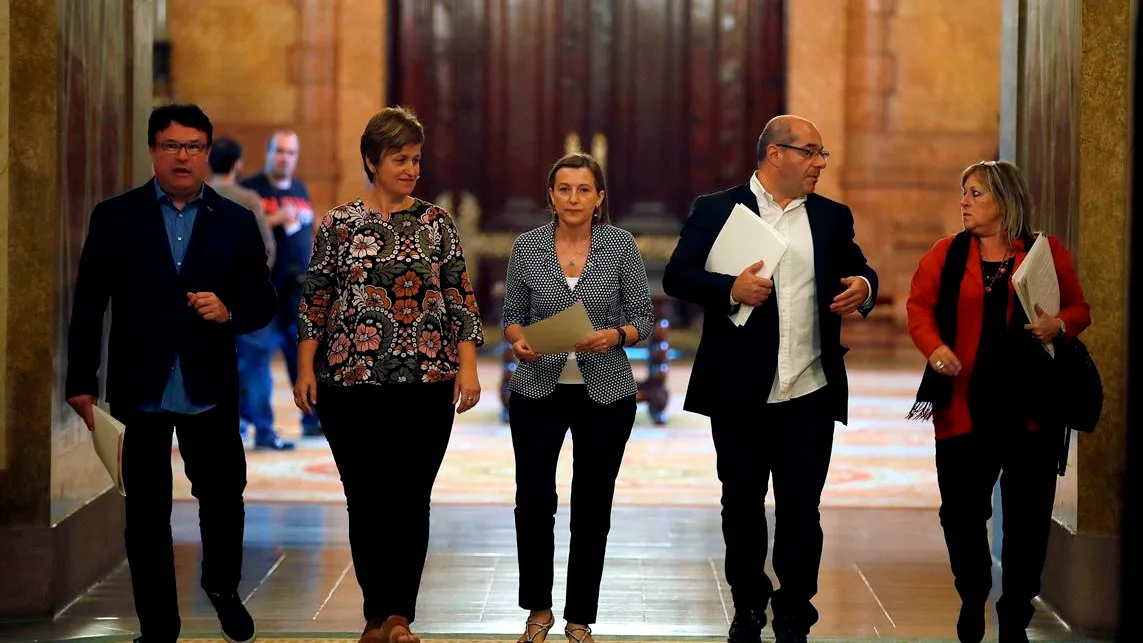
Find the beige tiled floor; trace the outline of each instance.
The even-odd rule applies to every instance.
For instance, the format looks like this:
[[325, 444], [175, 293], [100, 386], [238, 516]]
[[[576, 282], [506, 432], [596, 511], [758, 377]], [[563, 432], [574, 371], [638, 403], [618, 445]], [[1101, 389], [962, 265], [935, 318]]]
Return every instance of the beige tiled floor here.
[[[958, 608], [935, 511], [912, 509], [834, 509], [822, 511], [826, 537], [817, 607], [823, 616], [812, 635], [826, 639], [840, 637], [955, 640], [954, 624]], [[719, 512], [707, 509], [619, 507], [615, 509], [596, 632], [600, 641], [619, 634], [645, 637], [698, 636], [713, 641], [724, 640], [730, 599], [723, 573]], [[344, 508], [328, 505], [260, 504], [249, 506], [243, 593], [263, 632], [359, 632], [361, 596], [351, 569]], [[525, 615], [515, 604], [517, 571], [511, 507], [440, 506], [434, 509], [432, 539], [419, 605], [418, 631], [441, 634], [492, 634], [515, 639]], [[50, 623], [0, 623], [0, 641], [52, 640], [103, 635], [131, 636], [135, 627], [127, 568], [123, 566]], [[197, 584], [199, 548], [194, 504], [177, 502], [174, 517], [184, 636], [210, 635], [218, 630], [213, 614]], [[1034, 622], [1036, 640], [1075, 640], [1050, 611], [1041, 608]], [[557, 521], [556, 610], [560, 610], [568, 539], [566, 513]]]

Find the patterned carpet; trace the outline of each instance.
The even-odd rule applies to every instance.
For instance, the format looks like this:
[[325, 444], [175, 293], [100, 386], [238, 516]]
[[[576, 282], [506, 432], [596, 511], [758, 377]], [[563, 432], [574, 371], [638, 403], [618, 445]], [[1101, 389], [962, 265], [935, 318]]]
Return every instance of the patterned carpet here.
[[[850, 425], [838, 426], [831, 469], [823, 499], [824, 507], [938, 507], [938, 498], [934, 465], [932, 428], [904, 421], [919, 379], [917, 369], [904, 370], [851, 368]], [[680, 410], [690, 367], [676, 363], [670, 374], [672, 397], [668, 426], [656, 428], [641, 407], [617, 484], [615, 505], [719, 506], [719, 486], [715, 473], [715, 456], [706, 418]], [[507, 426], [499, 421], [499, 404], [496, 393], [500, 378], [496, 363], [482, 364], [481, 379], [486, 395], [475, 409], [459, 417], [434, 493], [435, 504], [512, 504], [514, 494], [514, 460]], [[345, 502], [337, 472], [324, 439], [299, 439], [297, 451], [282, 453], [249, 450], [247, 501]], [[275, 406], [285, 437], [296, 439], [300, 430], [283, 369], [277, 368]], [[570, 439], [565, 444], [557, 476], [561, 502], [567, 502], [571, 468]], [[176, 499], [191, 499], [176, 447], [172, 458], [176, 467]]]
[[[258, 643], [356, 643], [359, 638], [355, 635], [351, 636], [347, 633], [332, 633], [328, 634], [300, 633], [295, 637], [288, 634], [278, 634], [276, 638], [258, 638]], [[911, 639], [859, 638], [826, 638], [814, 637], [810, 640], [816, 643], [867, 643], [875, 641], [879, 643], [955, 643], [956, 639], [937, 638]], [[690, 643], [721, 643], [721, 639], [710, 637], [640, 637], [610, 636], [599, 640], [613, 640], [625, 643], [667, 643], [671, 642]], [[513, 643], [516, 639], [511, 637], [497, 638], [489, 638], [485, 635], [472, 636], [456, 635], [447, 635], [439, 637], [427, 635], [422, 638], [423, 643]], [[221, 639], [213, 638], [179, 638], [180, 643], [216, 643]], [[553, 635], [552, 642], [564, 640], [562, 636], [558, 637]], [[98, 643], [112, 643], [111, 638]], [[130, 639], [122, 639], [126, 643]]]

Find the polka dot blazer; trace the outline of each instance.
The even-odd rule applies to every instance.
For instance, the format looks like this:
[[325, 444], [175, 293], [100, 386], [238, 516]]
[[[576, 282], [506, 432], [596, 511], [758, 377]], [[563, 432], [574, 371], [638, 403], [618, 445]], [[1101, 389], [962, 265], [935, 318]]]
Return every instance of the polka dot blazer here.
[[[641, 343], [651, 336], [653, 325], [653, 312], [646, 269], [635, 240], [629, 232], [610, 225], [598, 224], [592, 228], [591, 244], [584, 269], [574, 290], [570, 289], [556, 255], [554, 241], [555, 225], [550, 223], [518, 236], [514, 244], [508, 266], [503, 317], [504, 328], [513, 324], [528, 325], [564, 310], [578, 299], [582, 301], [596, 330], [609, 329], [629, 324], [637, 327]], [[576, 359], [582, 373], [590, 398], [597, 403], [607, 404], [636, 393], [636, 384], [625, 351], [618, 346], [604, 353], [576, 352]], [[567, 361], [568, 353], [546, 354], [533, 362], [518, 364], [509, 383], [511, 392], [539, 399], [552, 393]]]

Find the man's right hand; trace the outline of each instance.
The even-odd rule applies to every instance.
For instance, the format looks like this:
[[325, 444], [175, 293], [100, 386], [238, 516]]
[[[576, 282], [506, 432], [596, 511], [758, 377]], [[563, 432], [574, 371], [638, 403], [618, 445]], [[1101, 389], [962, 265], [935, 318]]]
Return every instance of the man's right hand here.
[[755, 307], [759, 306], [768, 299], [773, 289], [773, 281], [768, 278], [760, 277], [757, 273], [764, 267], [764, 261], [760, 260], [746, 268], [736, 279], [733, 285], [731, 294], [733, 301]]
[[79, 395], [68, 399], [67, 402], [73, 409], [83, 420], [90, 432], [94, 427], [94, 420], [93, 409], [97, 402], [97, 397], [93, 395]]

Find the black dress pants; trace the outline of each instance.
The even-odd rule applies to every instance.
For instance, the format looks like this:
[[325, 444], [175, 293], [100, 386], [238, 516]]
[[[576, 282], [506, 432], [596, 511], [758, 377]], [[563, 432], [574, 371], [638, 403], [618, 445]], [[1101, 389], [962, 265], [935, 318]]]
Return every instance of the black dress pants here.
[[193, 496], [198, 500], [202, 550], [201, 588], [209, 592], [227, 594], [236, 591], [241, 577], [244, 518], [243, 495], [246, 483], [245, 451], [239, 434], [233, 429], [238, 420], [237, 401], [194, 415], [146, 412], [115, 406], [111, 414], [125, 425], [122, 459], [126, 517], [125, 542], [135, 604], [142, 636], [149, 643], [174, 643], [182, 630], [177, 596], [171, 520], [173, 489], [171, 458], [173, 432], [177, 433], [179, 448]]
[[940, 517], [956, 588], [964, 604], [984, 606], [992, 589], [992, 558], [986, 525], [992, 514], [993, 489], [999, 477], [1004, 518], [1002, 540], [1002, 597], [996, 602], [1000, 631], [1024, 631], [1034, 615], [1033, 599], [1038, 595], [1052, 517], [1059, 453], [1063, 439], [1062, 430], [1045, 428], [1032, 433], [1017, 423], [1004, 426], [977, 425], [971, 433], [936, 441], [936, 465], [941, 498]]
[[510, 425], [516, 464], [516, 501], [515, 516], [520, 580], [518, 605], [525, 610], [548, 610], [553, 606], [554, 527], [558, 501], [555, 478], [559, 454], [569, 428], [573, 439], [573, 471], [570, 507], [570, 547], [564, 617], [569, 622], [588, 625], [595, 623], [616, 479], [633, 426], [636, 409], [635, 395], [607, 404], [595, 403], [587, 394], [586, 385], [558, 384], [553, 394], [537, 399], [513, 392], [509, 401]]
[[451, 435], [455, 413], [452, 402], [454, 382], [448, 382], [337, 386], [319, 386], [316, 410], [334, 458], [346, 496], [351, 554], [357, 579], [363, 595], [363, 614], [366, 621], [400, 615], [414, 622], [418, 595], [429, 543], [431, 493]]
[[[736, 611], [755, 610], [760, 613], [772, 602], [775, 630], [807, 633], [819, 617], [810, 600], [816, 595], [823, 542], [819, 506], [832, 454], [834, 423], [829, 391], [825, 388], [787, 402], [765, 403], [765, 394], [760, 394], [760, 403], [748, 413], [712, 417], [712, 430], [717, 459], [717, 473], [722, 486], [722, 526], [726, 550], [725, 571]], [[770, 475], [774, 483], [775, 511], [773, 566], [780, 587], [776, 592], [765, 568], [768, 544], [765, 504]]]

